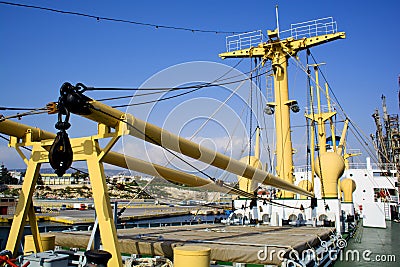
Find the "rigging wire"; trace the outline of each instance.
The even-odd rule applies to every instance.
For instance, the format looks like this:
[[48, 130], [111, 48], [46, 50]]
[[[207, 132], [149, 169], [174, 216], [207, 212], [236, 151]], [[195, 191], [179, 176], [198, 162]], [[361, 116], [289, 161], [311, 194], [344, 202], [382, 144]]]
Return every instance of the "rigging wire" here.
[[[141, 87], [137, 88], [98, 88], [90, 87], [85, 90], [122, 90], [126, 91], [129, 90], [142, 91], [140, 90], [149, 91], [154, 91], [156, 92], [151, 92], [132, 95], [128, 95], [108, 98], [100, 99], [97, 101], [101, 101], [116, 100], [135, 97], [142, 96], [152, 95], [156, 94], [167, 93], [173, 91], [188, 89], [199, 88], [197, 87], [201, 85], [198, 85], [194, 86], [187, 86], [171, 88], [145, 88]], [[237, 68], [243, 60], [243, 57], [241, 60], [232, 67], [225, 73], [210, 83], [205, 83], [201, 84], [204, 85], [211, 84], [219, 81], [223, 81], [238, 77], [244, 75], [245, 73], [232, 76], [226, 78], [222, 78], [227, 75], [233, 70]]]
[[[273, 157], [271, 154], [271, 150], [269, 142], [268, 131], [266, 117], [264, 113], [264, 110], [261, 104], [260, 106], [260, 115], [263, 119], [265, 134], [265, 135], [267, 146], [265, 146], [264, 142], [261, 142], [264, 148], [268, 153], [269, 165], [269, 172], [273, 173]], [[260, 89], [259, 91], [260, 97], [260, 102], [262, 98], [262, 93]], [[259, 80], [259, 84], [261, 84], [261, 77]], [[268, 75], [266, 75], [266, 79], [268, 79]], [[268, 101], [267, 97], [266, 96], [266, 101]], [[267, 84], [266, 87], [268, 86]], [[268, 88], [267, 89], [268, 91]]]
[[134, 106], [159, 102], [172, 99], [178, 97], [188, 94], [192, 93], [201, 89], [205, 87], [200, 87], [189, 91], [188, 91], [175, 95], [167, 97], [160, 98], [156, 100], [143, 101], [143, 102], [127, 104], [115, 105], [111, 107], [115, 108], [120, 108]]
[[[160, 98], [156, 100], [143, 101], [143, 102], [127, 104], [111, 106], [114, 108], [119, 108], [133, 106], [147, 104], [158, 102], [171, 99], [182, 96], [188, 94], [189, 94], [204, 88], [209, 87], [221, 86], [231, 84], [242, 82], [243, 82], [250, 79], [251, 78], [247, 78], [243, 79], [230, 82], [228, 82], [217, 84], [210, 84], [203, 86], [197, 86], [195, 89], [188, 91], [175, 95], [167, 97]], [[265, 71], [264, 73], [258, 74], [261, 76], [267, 73]]]
[[[311, 145], [310, 145], [312, 140], [310, 140], [310, 126], [309, 122], [310, 120], [306, 117], [305, 116], [306, 124], [307, 146], [306, 153], [307, 153], [306, 162], [306, 180], [309, 181], [309, 172], [307, 166], [311, 166], [310, 165], [312, 161]], [[310, 71], [310, 70], [308, 66], [308, 55], [307, 58], [307, 73], [310, 75], [307, 75], [307, 90], [308, 88], [310, 93], [311, 91]], [[307, 105], [307, 106], [312, 108], [313, 103], [311, 101], [311, 92], [310, 94], [306, 93]], [[309, 190], [308, 186], [308, 182], [307, 185], [307, 190]], [[312, 187], [315, 187], [314, 183]]]
[[[312, 119], [311, 124], [314, 131], [314, 134], [315, 140], [311, 140], [311, 142], [315, 142], [317, 148], [317, 158], [319, 163], [318, 166], [319, 166], [321, 189], [321, 196], [323, 199], [325, 209], [326, 211], [328, 206], [327, 206], [325, 198], [324, 177], [323, 178], [322, 165], [320, 151], [320, 146], [318, 138], [319, 135], [317, 131], [317, 127], [315, 127], [315, 121], [316, 121], [314, 109], [314, 99], [311, 87], [309, 87], [310, 89], [310, 106], [312, 117]], [[308, 48], [307, 50], [306, 56], [307, 72], [308, 80], [311, 80], [312, 76], [309, 70], [309, 58], [310, 52]], [[319, 90], [319, 88], [316, 89]]]
[[[248, 143], [244, 142], [245, 147], [242, 148], [238, 158], [242, 158], [244, 152], [248, 145]], [[238, 128], [240, 124], [240, 121], [238, 121], [235, 126], [231, 135], [231, 136], [235, 136], [236, 131]], [[229, 138], [228, 141], [227, 145], [225, 147], [223, 154], [225, 154], [228, 150], [230, 143], [231, 145], [232, 139], [233, 138]], [[230, 173], [229, 172], [225, 172], [220, 180], [225, 181], [226, 181]], [[239, 118], [242, 118], [243, 115], [246, 110], [246, 106], [243, 106], [242, 110], [239, 116]], [[216, 199], [217, 195], [216, 193], [212, 199], [213, 202]], [[218, 171], [217, 169], [216, 169], [213, 176], [216, 176]], [[246, 104], [249, 100], [249, 98], [248, 98]]]
[[[214, 117], [223, 106], [231, 99], [242, 86], [244, 81], [242, 81], [235, 89], [219, 106], [207, 119], [196, 131], [191, 137], [189, 140], [193, 140], [191, 139], [198, 134], [206, 125], [210, 120], [214, 118]], [[260, 64], [254, 68], [251, 73], [260, 68], [261, 64]]]
[[[249, 117], [250, 115], [249, 122], [249, 131], [250, 135], [249, 140], [248, 161], [249, 166], [251, 162], [251, 160], [250, 160], [252, 149], [252, 134], [251, 136], [252, 130], [252, 126], [253, 108], [253, 73], [251, 73], [250, 76], [250, 108]], [[252, 69], [252, 61], [250, 58], [250, 69]]]
[[6, 116], [0, 115], [0, 122], [5, 120], [14, 118], [21, 119], [23, 117], [29, 116], [32, 115], [37, 115], [47, 113], [49, 112], [46, 110], [39, 109], [37, 110], [33, 110], [26, 112], [22, 113], [18, 113], [14, 115]]
[[[208, 118], [196, 131], [189, 139], [190, 140], [192, 140], [207, 124], [217, 113], [223, 106], [240, 88], [243, 84], [244, 81], [242, 81], [237, 87], [219, 107], [214, 111], [212, 115], [208, 117]], [[243, 60], [242, 58], [241, 60], [226, 72], [218, 78], [216, 79], [212, 82], [210, 83], [213, 83], [219, 80], [220, 80], [227, 75], [237, 67]], [[173, 159], [172, 157], [164, 166], [168, 165]]]
[[[125, 107], [144, 104], [152, 103], [170, 99], [173, 98], [188, 94], [207, 87], [216, 87], [226, 85], [243, 82], [243, 81], [250, 80], [250, 78], [248, 77], [243, 79], [228, 82], [220, 83], [209, 83], [198, 85], [192, 86], [188, 86], [176, 88], [165, 89], [167, 92], [185, 89], [192, 89], [192, 90], [176, 95], [171, 96], [158, 99], [159, 100], [144, 101], [144, 102], [128, 104], [124, 105], [113, 106], [114, 108], [119, 107]], [[107, 90], [117, 91], [118, 90], [137, 90], [137, 88], [107, 88]], [[102, 99], [102, 101], [112, 100], [125, 98], [132, 97], [132, 95], [128, 96], [126, 96], [107, 98]], [[161, 93], [162, 93], [163, 88], [152, 88], [150, 89], [152, 90], [159, 90], [159, 92], [143, 94], [138, 96], [140, 96]], [[82, 91], [93, 91], [105, 89], [103, 88], [87, 87], [89, 88]], [[257, 76], [262, 76], [268, 73], [269, 72], [264, 72], [260, 74]], [[149, 89], [151, 88], [145, 88], [143, 89]]]
[[[233, 76], [228, 78], [222, 79], [218, 78], [212, 82], [202, 83], [202, 84], [186, 86], [171, 88], [167, 87], [149, 88], [139, 88], [141, 87], [133, 88], [114, 88], [108, 87], [110, 88], [94, 87], [88, 87], [82, 90], [82, 92], [89, 91], [142, 91], [140, 90], [149, 91], [165, 91], [167, 92], [188, 89], [200, 89], [206, 87], [215, 87], [232, 84], [252, 79], [248, 77], [241, 79], [227, 82], [219, 83], [215, 83], [215, 82], [227, 80], [239, 76], [243, 76], [244, 72], [243, 74]], [[252, 77], [258, 77], [262, 76], [266, 74], [271, 71], [267, 71]], [[232, 67], [229, 72], [236, 67]], [[253, 70], [248, 73], [254, 72], [254, 70]], [[222, 77], [226, 75], [225, 73], [224, 75], [220, 77]]]
[[34, 9], [52, 12], [62, 14], [79, 16], [94, 19], [98, 21], [102, 20], [106, 21], [123, 23], [136, 25], [141, 26], [151, 27], [157, 29], [164, 29], [184, 31], [195, 33], [204, 33], [225, 34], [233, 34], [244, 33], [242, 32], [229, 31], [211, 30], [199, 29], [191, 28], [176, 26], [163, 25], [159, 24], [148, 23], [130, 20], [106, 17], [89, 14], [79, 12], [62, 10], [47, 7], [31, 5], [2, 1], [0, 1], [0, 4], [13, 6], [18, 7]]
[[[147, 104], [158, 102], [171, 99], [191, 93], [207, 87], [214, 87], [243, 82], [250, 79], [249, 77], [242, 79], [218, 84], [208, 83], [206, 85], [202, 85], [190, 86], [184, 88], [193, 88], [195, 89], [175, 95], [161, 98], [154, 100], [145, 101], [137, 103], [124, 104], [120, 105], [115, 105], [111, 107], [115, 108], [119, 108], [133, 106]], [[131, 97], [133, 96], [123, 96], [119, 97], [115, 97], [102, 99], [102, 101], [112, 100], [126, 98]], [[259, 77], [264, 75], [268, 73], [270, 71], [267, 71], [257, 75], [257, 77]], [[110, 89], [114, 90], [119, 90], [122, 88], [110, 88]], [[149, 93], [147, 94], [141, 94], [144, 95], [148, 95], [153, 93]], [[98, 89], [92, 87], [94, 91]], [[136, 90], [131, 88], [130, 88], [127, 90]], [[181, 89], [176, 89], [176, 90], [180, 90]], [[175, 91], [175, 89], [174, 90], [171, 91]]]
[[3, 111], [9, 110], [18, 111], [16, 110], [27, 111], [33, 111], [42, 110], [46, 110], [46, 108], [45, 107], [41, 108], [30, 108], [22, 107], [24, 108], [20, 107], [6, 107], [0, 106], [0, 110], [5, 110]]

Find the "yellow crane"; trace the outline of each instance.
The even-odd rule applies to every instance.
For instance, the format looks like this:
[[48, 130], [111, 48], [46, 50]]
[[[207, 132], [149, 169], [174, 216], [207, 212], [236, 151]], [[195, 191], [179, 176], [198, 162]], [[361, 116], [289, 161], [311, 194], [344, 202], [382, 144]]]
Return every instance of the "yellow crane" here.
[[[289, 100], [288, 77], [288, 59], [296, 56], [299, 51], [308, 49], [315, 46], [332, 41], [345, 38], [345, 32], [337, 32], [309, 37], [298, 38], [296, 35], [285, 39], [280, 39], [279, 33], [279, 29], [274, 30], [268, 30], [268, 41], [260, 43], [256, 46], [252, 46], [248, 48], [225, 52], [218, 55], [223, 59], [228, 58], [260, 58], [265, 62], [269, 60], [272, 62], [274, 81], [274, 96], [275, 102], [266, 104], [274, 111], [275, 116], [276, 138], [276, 172], [278, 177], [288, 183], [293, 184], [294, 180], [293, 173], [293, 151], [291, 137], [290, 114], [290, 109], [295, 112], [298, 112], [297, 100]], [[284, 190], [281, 195], [281, 198], [294, 198], [294, 193]]]

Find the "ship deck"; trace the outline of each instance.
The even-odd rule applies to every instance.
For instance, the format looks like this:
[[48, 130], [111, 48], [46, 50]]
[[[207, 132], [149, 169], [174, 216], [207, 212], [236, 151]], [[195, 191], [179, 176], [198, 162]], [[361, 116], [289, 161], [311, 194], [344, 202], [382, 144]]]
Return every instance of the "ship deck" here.
[[[282, 255], [288, 253], [294, 249], [299, 252], [317, 246], [321, 240], [328, 240], [330, 234], [335, 230], [331, 228], [293, 227], [281, 227], [261, 226], [257, 227], [231, 226], [208, 224], [202, 224], [200, 225], [175, 226], [148, 228], [142, 228], [122, 229], [118, 230], [118, 238], [122, 253], [158, 256], [164, 256], [170, 258], [173, 256], [173, 248], [177, 246], [192, 245], [197, 245], [206, 246], [211, 248], [211, 260], [215, 261], [280, 265]], [[56, 237], [56, 245], [64, 247], [75, 248], [86, 248], [90, 236], [90, 232], [82, 232], [57, 233], [53, 233]], [[268, 256], [264, 255], [267, 250]]]
[[335, 267], [349, 267], [358, 266], [356, 267], [373, 266], [398, 267], [400, 259], [400, 235], [398, 234], [400, 231], [400, 224], [392, 221], [386, 221], [387, 228], [378, 228], [362, 227], [360, 235], [358, 237], [350, 239], [348, 245], [340, 256], [335, 264]]

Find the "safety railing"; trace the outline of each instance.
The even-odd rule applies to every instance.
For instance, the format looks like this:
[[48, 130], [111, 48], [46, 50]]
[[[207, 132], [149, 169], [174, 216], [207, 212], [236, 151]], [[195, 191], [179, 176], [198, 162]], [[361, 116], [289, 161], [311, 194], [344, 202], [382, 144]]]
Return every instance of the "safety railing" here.
[[244, 49], [249, 48], [255, 46], [263, 42], [263, 34], [261, 30], [256, 30], [258, 31], [255, 31], [228, 36], [226, 38], [226, 46], [227, 52]]
[[[327, 105], [322, 105], [320, 106], [321, 110], [321, 113], [331, 112], [336, 111], [336, 106], [335, 104], [331, 104], [330, 107]], [[312, 108], [310, 107], [305, 107], [305, 110], [307, 114], [315, 114], [319, 113], [318, 110], [318, 106], [315, 106], [315, 104]]]
[[291, 24], [290, 30], [281, 31], [279, 35], [281, 39], [291, 37], [295, 39], [308, 38], [321, 35], [328, 34], [332, 34], [337, 32], [337, 25], [336, 21], [334, 21], [332, 17], [327, 17], [325, 18], [317, 19], [299, 23]]

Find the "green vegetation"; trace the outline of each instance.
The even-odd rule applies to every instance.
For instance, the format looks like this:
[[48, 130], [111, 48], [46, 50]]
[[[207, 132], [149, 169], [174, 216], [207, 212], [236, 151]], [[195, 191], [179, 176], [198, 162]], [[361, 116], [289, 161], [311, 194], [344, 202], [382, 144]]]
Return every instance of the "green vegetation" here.
[[2, 164], [0, 167], [0, 184], [18, 184], [18, 182], [19, 182], [17, 178], [12, 177], [10, 173], [6, 167]]

